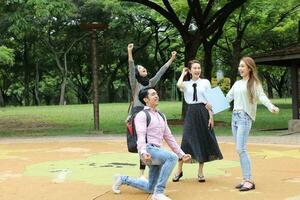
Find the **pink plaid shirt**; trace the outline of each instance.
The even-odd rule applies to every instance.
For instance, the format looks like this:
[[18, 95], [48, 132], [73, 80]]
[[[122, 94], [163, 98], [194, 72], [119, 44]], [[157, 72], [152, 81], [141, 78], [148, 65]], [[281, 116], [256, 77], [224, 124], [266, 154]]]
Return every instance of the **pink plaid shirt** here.
[[174, 153], [176, 153], [180, 159], [185, 154], [181, 149], [175, 140], [174, 136], [172, 135], [166, 120], [164, 120], [161, 116], [157, 111], [158, 110], [154, 110], [147, 106], [146, 105], [144, 109], [148, 111], [151, 117], [151, 121], [148, 127], [147, 126], [147, 118], [145, 113], [141, 111], [136, 116], [134, 120], [136, 132], [137, 132], [138, 139], [137, 144], [138, 150], [140, 154], [146, 153], [146, 132], [147, 134], [147, 143], [152, 144], [156, 146], [161, 147], [163, 143], [163, 139], [165, 140]]

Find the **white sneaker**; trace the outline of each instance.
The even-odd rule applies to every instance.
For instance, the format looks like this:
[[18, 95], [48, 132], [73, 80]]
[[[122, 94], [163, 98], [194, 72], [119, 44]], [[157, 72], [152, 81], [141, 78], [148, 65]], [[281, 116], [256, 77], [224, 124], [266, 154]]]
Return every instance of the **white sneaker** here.
[[166, 196], [162, 193], [158, 193], [160, 194], [153, 194], [152, 196], [152, 200], [172, 200]]
[[112, 184], [112, 189], [114, 193], [119, 194], [121, 192], [120, 189], [120, 188], [122, 184], [121, 180], [121, 176], [120, 174], [116, 174], [115, 176], [114, 174], [113, 186]]

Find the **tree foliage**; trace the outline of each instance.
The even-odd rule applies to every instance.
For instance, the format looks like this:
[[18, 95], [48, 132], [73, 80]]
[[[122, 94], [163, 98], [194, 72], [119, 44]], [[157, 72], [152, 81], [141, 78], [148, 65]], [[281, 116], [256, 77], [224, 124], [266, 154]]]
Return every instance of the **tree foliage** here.
[[[169, 58], [172, 50], [178, 51], [177, 58], [165, 74], [157, 87], [162, 99], [180, 99], [176, 86], [176, 82], [182, 68], [189, 59], [198, 58], [203, 61], [205, 77], [215, 77], [214, 72], [220, 69], [224, 71], [225, 76], [230, 78], [232, 83], [237, 76], [237, 64], [241, 56], [257, 54], [286, 46], [297, 41], [297, 34], [299, 17], [299, 3], [295, 0], [282, 1], [278, 0], [224, 1], [209, 1], [199, 0], [195, 1], [177, 0], [164, 1], [158, 0], [74, 0], [70, 1], [60, 0], [0, 0], [0, 105], [31, 105], [67, 103], [90, 103], [92, 98], [91, 91], [91, 80], [90, 31], [79, 28], [81, 23], [100, 22], [109, 25], [106, 30], [97, 32], [97, 51], [99, 79], [99, 97], [101, 102], [129, 101], [130, 97], [128, 82], [127, 43], [135, 43], [134, 55], [135, 63], [145, 65], [151, 77]], [[284, 89], [288, 83], [288, 73], [283, 69], [264, 68], [260, 67], [260, 75], [267, 88], [269, 85], [275, 96], [283, 96], [288, 95], [288, 90]], [[219, 83], [226, 92], [229, 83], [226, 78]]]
[[0, 46], [0, 65], [7, 65], [12, 66], [14, 63], [14, 56], [13, 49], [10, 49], [4, 46]]

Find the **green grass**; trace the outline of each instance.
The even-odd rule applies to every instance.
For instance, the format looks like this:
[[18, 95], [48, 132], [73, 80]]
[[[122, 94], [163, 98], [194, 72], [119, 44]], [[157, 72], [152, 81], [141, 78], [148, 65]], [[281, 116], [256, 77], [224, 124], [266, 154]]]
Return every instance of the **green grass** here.
[[[36, 136], [69, 135], [84, 135], [91, 134], [93, 127], [93, 108], [91, 104], [87, 105], [48, 106], [30, 107], [10, 107], [0, 108], [0, 136]], [[253, 125], [252, 132], [256, 135], [265, 135], [274, 134], [274, 131], [260, 131], [263, 129], [272, 129], [287, 128], [288, 122], [291, 118], [292, 114], [291, 105], [291, 99], [275, 99], [271, 101], [280, 108], [280, 114], [278, 115], [270, 113], [263, 105], [258, 104], [257, 119]], [[110, 103], [108, 104], [100, 104], [100, 126], [105, 134], [125, 134], [125, 121], [127, 114], [128, 103]], [[231, 135], [230, 123], [231, 117], [231, 111], [225, 111], [215, 116], [215, 121], [222, 121], [222, 124], [217, 126], [215, 129], [216, 135]], [[165, 113], [168, 119], [180, 119], [181, 113], [181, 102], [160, 102], [159, 109]], [[182, 125], [170, 125], [171, 129], [174, 134], [182, 134]]]

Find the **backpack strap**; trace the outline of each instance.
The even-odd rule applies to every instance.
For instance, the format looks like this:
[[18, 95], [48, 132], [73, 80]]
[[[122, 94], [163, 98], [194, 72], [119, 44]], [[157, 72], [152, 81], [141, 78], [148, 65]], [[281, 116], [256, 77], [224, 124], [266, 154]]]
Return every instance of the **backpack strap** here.
[[163, 119], [165, 122], [166, 120], [166, 118], [164, 114], [159, 111], [158, 112]]
[[[143, 112], [146, 114], [147, 126], [148, 127], [151, 121], [151, 117], [149, 113], [149, 111], [144, 109]], [[164, 121], [166, 121], [166, 118], [164, 114], [159, 111], [158, 110], [159, 115], [163, 118]], [[146, 133], [146, 144], [147, 142], [147, 131]]]
[[[148, 127], [151, 121], [151, 117], [148, 111], [144, 109], [143, 111], [146, 115], [147, 127]], [[148, 143], [147, 140], [147, 130], [146, 133], [145, 139], [146, 143]]]
[[148, 111], [147, 110], [143, 110], [144, 113], [146, 114], [147, 126], [148, 127], [151, 121], [151, 117]]
[[[151, 117], [149, 113], [149, 111], [145, 110], [143, 110], [146, 115], [147, 121], [147, 127], [148, 127], [151, 121]], [[163, 118], [164, 121], [166, 121], [166, 118], [164, 114], [159, 111], [158, 110], [159, 115]]]

